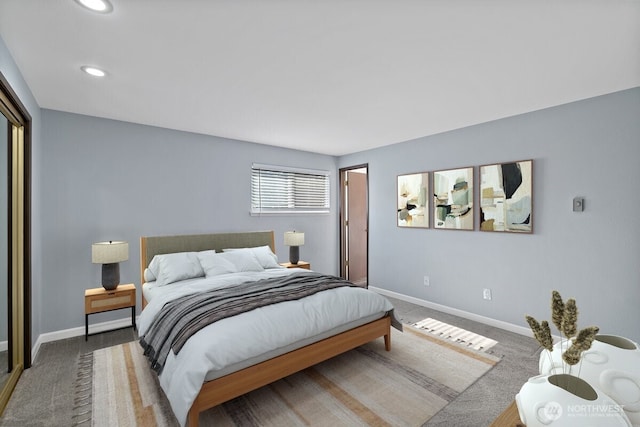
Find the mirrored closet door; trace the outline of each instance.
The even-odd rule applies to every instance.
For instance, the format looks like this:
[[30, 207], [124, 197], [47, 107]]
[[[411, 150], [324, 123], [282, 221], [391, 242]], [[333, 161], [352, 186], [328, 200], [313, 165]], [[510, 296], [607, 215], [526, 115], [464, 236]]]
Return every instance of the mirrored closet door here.
[[[9, 303], [8, 252], [8, 227], [4, 226], [0, 228], [0, 314], [3, 318], [0, 322], [0, 369], [0, 390], [6, 385], [13, 367], [9, 355]], [[0, 210], [0, 225], [8, 224], [8, 151], [11, 125], [4, 116], [0, 116]]]
[[31, 169], [30, 152], [31, 118], [1, 72], [0, 75], [0, 277], [0, 414], [3, 412], [23, 370], [31, 366], [31, 318], [30, 303], [31, 275], [30, 262], [31, 258], [30, 241], [30, 183]]

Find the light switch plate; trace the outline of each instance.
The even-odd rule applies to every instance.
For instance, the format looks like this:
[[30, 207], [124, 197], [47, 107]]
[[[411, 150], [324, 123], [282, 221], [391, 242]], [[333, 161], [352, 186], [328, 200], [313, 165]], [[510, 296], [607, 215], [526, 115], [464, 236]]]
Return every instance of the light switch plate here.
[[582, 212], [584, 209], [584, 198], [582, 197], [575, 197], [573, 200], [573, 211], [576, 212]]

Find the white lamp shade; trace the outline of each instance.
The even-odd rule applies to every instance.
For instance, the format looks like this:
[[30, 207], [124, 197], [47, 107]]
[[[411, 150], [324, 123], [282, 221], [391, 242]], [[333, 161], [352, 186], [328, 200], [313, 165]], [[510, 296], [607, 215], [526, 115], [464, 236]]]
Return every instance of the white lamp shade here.
[[304, 233], [302, 232], [290, 231], [284, 233], [284, 245], [289, 246], [300, 246], [304, 245]]
[[117, 263], [119, 262], [126, 261], [128, 258], [129, 247], [127, 242], [117, 241], [112, 241], [108, 242], [101, 242], [92, 244], [92, 263], [105, 264]]

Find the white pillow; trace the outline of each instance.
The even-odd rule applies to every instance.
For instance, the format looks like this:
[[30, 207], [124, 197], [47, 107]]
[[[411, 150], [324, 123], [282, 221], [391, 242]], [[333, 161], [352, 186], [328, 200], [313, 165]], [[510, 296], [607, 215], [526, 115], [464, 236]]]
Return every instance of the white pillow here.
[[156, 276], [154, 274], [150, 269], [151, 268], [146, 268], [144, 271], [144, 278], [145, 282], [152, 282], [156, 280]]
[[225, 252], [240, 251], [246, 251], [251, 252], [255, 256], [262, 267], [266, 269], [271, 268], [279, 268], [278, 260], [276, 255], [271, 250], [270, 246], [266, 245], [265, 246], [246, 248], [231, 248], [222, 250]]
[[238, 272], [246, 272], [257, 271], [255, 272], [263, 271], [264, 269], [252, 251], [232, 251], [216, 254], [223, 257], [227, 260], [231, 262], [236, 268]]
[[216, 276], [221, 274], [234, 273], [238, 272], [238, 270], [234, 264], [223, 256], [217, 253], [213, 250], [206, 251], [202, 251], [198, 253], [198, 258], [206, 277]]
[[156, 278], [156, 285], [162, 286], [179, 281], [204, 276], [204, 272], [202, 268], [195, 252], [182, 252], [178, 253], [158, 255], [154, 257], [149, 265], [149, 269]]

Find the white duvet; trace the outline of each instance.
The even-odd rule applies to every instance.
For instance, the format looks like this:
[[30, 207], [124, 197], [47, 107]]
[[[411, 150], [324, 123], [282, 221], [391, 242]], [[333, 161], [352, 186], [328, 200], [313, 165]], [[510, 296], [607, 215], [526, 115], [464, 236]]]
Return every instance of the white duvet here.
[[[181, 425], [185, 425], [188, 412], [204, 381], [224, 375], [252, 364], [266, 353], [273, 353], [281, 349], [291, 350], [290, 345], [327, 332], [364, 318], [370, 321], [380, 317], [393, 308], [389, 300], [365, 288], [342, 287], [322, 292], [296, 301], [290, 301], [259, 308], [240, 315], [221, 320], [201, 330], [190, 338], [178, 354], [170, 352], [159, 379], [161, 386], [169, 400], [175, 415]], [[208, 278], [191, 279], [162, 287], [161, 292], [157, 293], [141, 313], [139, 320], [139, 335], [144, 335], [165, 303], [180, 296], [249, 281], [301, 272], [306, 270], [275, 268], [257, 272], [234, 273]]]

